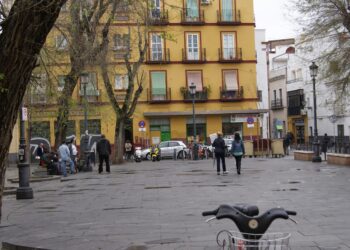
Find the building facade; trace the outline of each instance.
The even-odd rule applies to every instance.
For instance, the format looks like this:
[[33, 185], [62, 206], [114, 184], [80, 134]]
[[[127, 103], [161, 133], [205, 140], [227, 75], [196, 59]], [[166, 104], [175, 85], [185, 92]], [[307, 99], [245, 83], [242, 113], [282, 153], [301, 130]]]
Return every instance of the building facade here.
[[[256, 61], [253, 0], [220, 0], [216, 1], [206, 0], [154, 0], [148, 13], [154, 26], [147, 33], [149, 48], [141, 70], [144, 74], [143, 90], [132, 118], [125, 131], [126, 137], [135, 143], [145, 146], [172, 139], [188, 141], [193, 139], [194, 131], [192, 97], [189, 91], [190, 84], [196, 85], [195, 108], [196, 141], [210, 144], [209, 135], [221, 131], [227, 136], [232, 136], [234, 132], [239, 132], [245, 138], [252, 138], [261, 135], [259, 116], [268, 110], [258, 107], [258, 96], [256, 74]], [[55, 51], [55, 63], [50, 64], [50, 75], [36, 70], [37, 79], [40, 83], [31, 88], [27, 101], [30, 106], [29, 129], [32, 137], [40, 136], [54, 142], [54, 133], [57, 114], [57, 104], [49, 101], [47, 82], [52, 82], [55, 95], [60, 94], [70, 63], [68, 54], [69, 38], [63, 37], [59, 30], [53, 29], [50, 34], [45, 46]], [[84, 71], [88, 74], [89, 82], [86, 86], [88, 117], [88, 129], [90, 134], [105, 134], [112, 142], [114, 138], [116, 116], [110, 104], [99, 68], [95, 66], [88, 66]], [[127, 42], [133, 35], [128, 29], [137, 25], [128, 14], [128, 6], [119, 10], [111, 27], [110, 36], [111, 45], [108, 51], [108, 67], [109, 77], [114, 83], [114, 91], [119, 100], [123, 102], [128, 84], [128, 79], [123, 63], [123, 52]], [[73, 94], [74, 103], [70, 111], [68, 126], [68, 134], [74, 134], [79, 138], [84, 132], [84, 88], [79, 82]], [[63, 9], [60, 18], [67, 14], [67, 10]]]

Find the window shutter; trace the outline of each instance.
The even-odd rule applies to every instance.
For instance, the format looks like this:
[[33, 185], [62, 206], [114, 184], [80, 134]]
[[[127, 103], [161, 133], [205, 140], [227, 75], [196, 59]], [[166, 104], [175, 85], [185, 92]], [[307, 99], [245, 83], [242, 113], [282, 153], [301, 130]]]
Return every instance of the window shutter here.
[[200, 91], [199, 92], [203, 90], [202, 84], [201, 73], [202, 72], [187, 72], [187, 76], [188, 88], [193, 82], [196, 86], [196, 91]]
[[151, 74], [152, 90], [152, 94], [155, 95], [166, 95], [166, 86], [165, 73], [163, 72], [152, 72]]
[[224, 78], [226, 90], [238, 90], [237, 73], [236, 71], [225, 71], [224, 74]]

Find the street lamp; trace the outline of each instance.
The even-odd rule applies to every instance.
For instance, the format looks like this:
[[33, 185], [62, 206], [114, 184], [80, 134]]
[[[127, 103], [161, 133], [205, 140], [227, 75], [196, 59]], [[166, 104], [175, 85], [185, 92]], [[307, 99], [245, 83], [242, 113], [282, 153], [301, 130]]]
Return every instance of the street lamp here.
[[189, 86], [191, 97], [192, 95], [192, 101], [193, 119], [193, 158], [194, 160], [198, 160], [198, 150], [196, 142], [196, 129], [195, 112], [195, 105], [196, 89], [196, 85], [192, 82], [190, 86]]
[[23, 105], [21, 104], [19, 110], [20, 108], [20, 138], [19, 142], [20, 142], [18, 154], [19, 158], [18, 164], [19, 178], [19, 186], [16, 191], [16, 199], [33, 199], [33, 191], [29, 184], [30, 180], [30, 165], [27, 160], [26, 146], [25, 133], [25, 126], [24, 122], [25, 118]]
[[322, 160], [320, 156], [319, 147], [318, 137], [317, 124], [317, 109], [316, 94], [315, 79], [317, 75], [318, 71], [318, 66], [313, 61], [309, 68], [310, 70], [310, 74], [312, 79], [313, 85], [313, 93], [314, 119], [314, 139], [313, 141], [314, 155], [312, 159], [312, 162], [321, 162]]
[[89, 82], [89, 75], [86, 73], [82, 73], [80, 77], [80, 81], [81, 85], [83, 85], [84, 105], [84, 129], [85, 133], [83, 138], [84, 148], [83, 146], [84, 152], [85, 167], [82, 169], [85, 171], [92, 171], [92, 167], [90, 164], [90, 152], [88, 144], [89, 142], [88, 130], [87, 111], [87, 104], [86, 89], [87, 85]]

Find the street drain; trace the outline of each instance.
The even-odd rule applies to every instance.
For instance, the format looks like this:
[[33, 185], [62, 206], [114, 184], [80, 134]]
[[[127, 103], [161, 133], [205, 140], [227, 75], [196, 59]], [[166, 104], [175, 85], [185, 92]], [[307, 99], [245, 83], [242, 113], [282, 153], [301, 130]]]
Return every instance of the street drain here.
[[110, 210], [123, 210], [132, 209], [136, 209], [140, 207], [117, 207], [115, 208], [104, 208], [103, 210], [109, 211]]
[[162, 189], [171, 188], [171, 186], [150, 186], [148, 187], [143, 188], [145, 189]]
[[289, 191], [296, 191], [300, 190], [296, 188], [293, 188], [289, 189]]
[[299, 181], [290, 181], [287, 183], [292, 184], [297, 184], [302, 182]]
[[58, 207], [38, 207], [38, 209], [56, 209]]
[[179, 238], [167, 238], [169, 239], [154, 240], [155, 241], [144, 242], [147, 244], [166, 244], [177, 243], [181, 241], [181, 239]]
[[274, 189], [271, 191], [278, 191], [276, 192], [283, 191], [296, 191], [300, 190], [296, 188], [292, 188], [290, 189]]

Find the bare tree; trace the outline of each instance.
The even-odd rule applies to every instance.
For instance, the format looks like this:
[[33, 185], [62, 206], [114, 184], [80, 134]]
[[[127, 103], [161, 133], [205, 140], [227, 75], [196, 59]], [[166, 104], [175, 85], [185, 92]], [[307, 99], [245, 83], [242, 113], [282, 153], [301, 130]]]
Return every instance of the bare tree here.
[[350, 15], [348, 1], [342, 0], [304, 0], [300, 1], [292, 0], [292, 9], [296, 9], [300, 13], [296, 20], [302, 28], [302, 33], [301, 40], [298, 46], [306, 49], [314, 54], [317, 49], [319, 50], [317, 57], [312, 59], [319, 62], [318, 64], [322, 67], [321, 76], [328, 85], [334, 87], [335, 91], [342, 90], [341, 93], [347, 93], [350, 76], [350, 68], [348, 67], [350, 58]]
[[16, 0], [7, 16], [2, 15], [0, 39], [0, 73], [2, 76], [0, 79], [0, 136], [1, 140], [0, 147], [0, 218], [1, 214], [2, 198], [4, 186], [4, 179], [6, 170], [5, 163], [6, 156], [7, 156], [12, 138], [12, 133], [17, 117], [19, 107], [21, 103], [31, 76], [32, 71], [36, 64], [38, 56], [47, 36], [55, 22], [60, 12], [61, 7], [67, 0]]
[[[95, 64], [95, 59], [101, 52], [105, 46], [105, 42], [98, 33], [101, 32], [107, 32], [112, 21], [116, 7], [121, 0], [93, 0], [89, 1], [83, 0], [75, 0], [70, 2], [69, 10], [70, 14], [70, 18], [65, 20], [67, 22], [58, 22], [55, 27], [59, 29], [68, 41], [69, 47], [70, 70], [66, 78], [64, 87], [62, 93], [58, 99], [58, 105], [57, 126], [55, 130], [55, 147], [57, 147], [61, 141], [65, 139], [69, 115], [70, 103], [72, 95], [81, 74], [84, 70], [86, 66]], [[101, 30], [101, 18], [106, 14], [108, 17]]]

